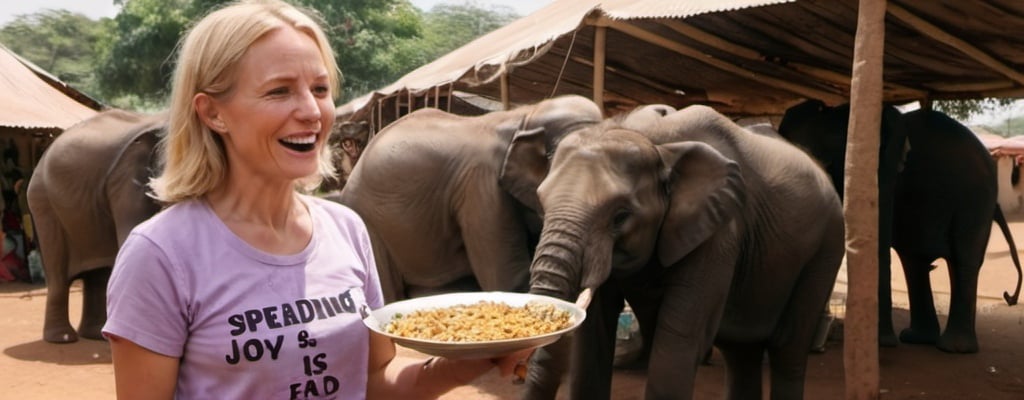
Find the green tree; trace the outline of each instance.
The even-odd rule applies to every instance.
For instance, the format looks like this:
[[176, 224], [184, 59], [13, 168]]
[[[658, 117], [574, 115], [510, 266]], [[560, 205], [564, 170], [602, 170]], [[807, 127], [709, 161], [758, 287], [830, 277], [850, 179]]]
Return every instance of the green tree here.
[[388, 64], [397, 68], [391, 73], [394, 77], [389, 82], [458, 48], [485, 34], [505, 25], [519, 17], [513, 10], [506, 6], [495, 6], [484, 8], [471, 3], [458, 5], [442, 3], [423, 14], [423, 34], [398, 43], [394, 52], [383, 55], [390, 58]]
[[322, 15], [327, 27], [327, 33], [344, 78], [341, 101], [346, 101], [388, 84], [398, 78], [405, 66], [397, 64], [403, 59], [395, 55], [403, 49], [401, 42], [419, 37], [423, 32], [421, 16], [408, 0], [298, 0], [302, 4], [318, 11]]
[[[224, 4], [227, 0], [119, 0], [122, 9], [114, 19], [113, 29], [101, 49], [99, 79], [104, 92], [117, 105], [129, 108], [155, 108], [163, 105], [169, 92], [169, 80], [174, 67], [174, 49], [189, 23], [203, 16], [212, 8]], [[338, 60], [345, 82], [343, 92], [346, 97], [353, 97], [386, 84], [395, 78], [394, 71], [401, 69], [393, 64], [395, 44], [404, 39], [416, 37], [421, 33], [420, 16], [407, 0], [291, 0], [296, 3], [317, 11], [322, 19]]]
[[85, 15], [64, 10], [47, 9], [36, 13], [17, 16], [14, 20], [0, 28], [0, 42], [12, 51], [35, 64], [75, 88], [93, 97], [99, 97], [100, 92], [95, 74], [96, 54], [96, 43], [100, 41], [111, 21], [106, 18], [96, 21], [90, 19]]
[[1007, 106], [1014, 101], [1014, 99], [1002, 98], [985, 98], [975, 100], [971, 99], [965, 100], [949, 100], [935, 101], [933, 106], [935, 110], [943, 112], [955, 119], [960, 120], [965, 120], [975, 116], [996, 111]]
[[117, 107], [135, 109], [154, 109], [162, 107], [169, 92], [169, 79], [173, 70], [172, 52], [187, 23], [197, 11], [192, 5], [202, 1], [178, 0], [122, 0], [114, 2], [122, 7], [114, 19], [112, 29], [99, 48], [98, 78], [104, 95]]
[[454, 4], [443, 3], [433, 7], [425, 17], [426, 33], [423, 39], [433, 41], [435, 51], [441, 52], [430, 56], [435, 58], [467, 43], [483, 35], [508, 24], [520, 17], [513, 9], [507, 6], [500, 6], [480, 7], [474, 3]]

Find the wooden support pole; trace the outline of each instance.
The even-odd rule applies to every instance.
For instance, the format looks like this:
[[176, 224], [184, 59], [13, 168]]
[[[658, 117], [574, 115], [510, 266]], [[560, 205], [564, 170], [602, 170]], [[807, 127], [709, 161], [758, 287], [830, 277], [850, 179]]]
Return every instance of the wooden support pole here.
[[503, 110], [509, 110], [511, 105], [510, 100], [509, 74], [507, 68], [500, 76], [500, 93]]
[[593, 101], [603, 113], [605, 109], [604, 102], [605, 69], [606, 59], [606, 26], [595, 26], [594, 31], [593, 82], [592, 86], [593, 90]]
[[878, 289], [879, 285], [878, 244], [878, 192], [877, 177], [881, 122], [886, 0], [860, 0], [852, 69], [850, 112], [846, 158], [845, 205], [848, 288], [844, 337], [845, 395], [848, 400], [874, 400], [880, 397], [880, 380], [878, 354]]
[[454, 101], [453, 95], [454, 87], [454, 81], [449, 84], [447, 95], [447, 107], [446, 111], [450, 113], [452, 109], [452, 105]]

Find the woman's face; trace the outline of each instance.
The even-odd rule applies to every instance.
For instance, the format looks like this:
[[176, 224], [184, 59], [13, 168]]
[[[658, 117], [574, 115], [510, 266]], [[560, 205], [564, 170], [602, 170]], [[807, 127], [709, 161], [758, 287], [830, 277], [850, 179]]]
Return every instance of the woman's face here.
[[238, 64], [234, 85], [228, 92], [215, 98], [201, 94], [197, 95], [195, 104], [201, 115], [207, 111], [204, 122], [224, 139], [229, 169], [229, 179], [262, 179], [271, 182], [290, 182], [316, 173], [318, 168], [318, 154], [325, 143], [335, 117], [333, 100], [327, 70], [315, 41], [307, 35], [290, 27], [281, 27], [270, 32], [252, 44]]

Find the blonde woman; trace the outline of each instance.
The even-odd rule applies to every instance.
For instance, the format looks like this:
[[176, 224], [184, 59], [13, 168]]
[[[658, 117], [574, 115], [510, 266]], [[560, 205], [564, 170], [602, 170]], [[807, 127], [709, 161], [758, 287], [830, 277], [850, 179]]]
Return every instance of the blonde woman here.
[[395, 346], [388, 338], [371, 333], [361, 322], [357, 306], [381, 307], [382, 296], [368, 236], [362, 221], [350, 209], [298, 192], [333, 173], [325, 143], [335, 117], [333, 99], [338, 90], [338, 70], [324, 33], [310, 15], [282, 1], [268, 0], [235, 2], [204, 17], [183, 38], [173, 82], [168, 133], [162, 145], [165, 164], [162, 174], [150, 182], [153, 196], [169, 207], [135, 228], [119, 252], [108, 289], [108, 320], [103, 330], [111, 345], [118, 398], [131, 399], [433, 398], [498, 366], [506, 376], [524, 353], [493, 360], [456, 361], [441, 358], [404, 363], [395, 362]]

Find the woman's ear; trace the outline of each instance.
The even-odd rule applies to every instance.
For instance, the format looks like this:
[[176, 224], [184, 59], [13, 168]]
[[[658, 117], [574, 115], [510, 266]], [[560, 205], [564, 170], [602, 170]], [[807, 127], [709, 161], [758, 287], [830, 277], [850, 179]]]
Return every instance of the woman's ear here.
[[734, 218], [741, 211], [746, 199], [745, 185], [738, 164], [708, 145], [700, 142], [678, 142], [657, 146], [663, 167], [662, 178], [669, 196], [669, 204], [658, 239], [658, 256], [663, 266], [672, 265], [688, 254]]
[[193, 99], [193, 105], [199, 117], [201, 122], [211, 130], [219, 134], [223, 134], [227, 133], [227, 126], [220, 117], [216, 102], [211, 96], [205, 93], [197, 93]]

